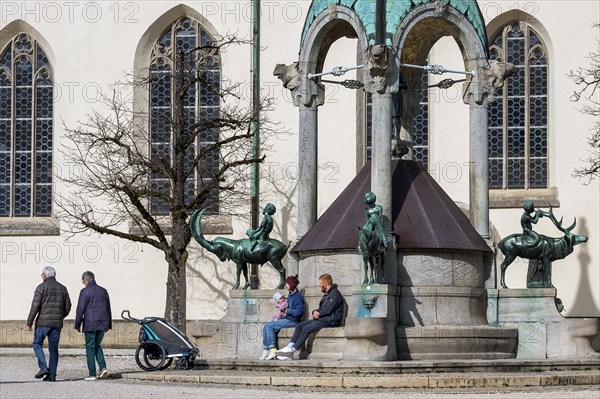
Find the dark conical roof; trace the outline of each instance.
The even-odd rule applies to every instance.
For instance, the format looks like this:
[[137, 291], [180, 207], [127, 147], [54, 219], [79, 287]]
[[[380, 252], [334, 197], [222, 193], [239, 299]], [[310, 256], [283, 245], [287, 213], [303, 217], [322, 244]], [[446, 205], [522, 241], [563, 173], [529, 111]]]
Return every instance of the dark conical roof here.
[[[466, 216], [430, 175], [416, 161], [392, 161], [392, 221], [394, 234], [398, 236], [399, 243], [398, 247], [404, 249], [437, 249], [470, 250], [489, 252], [490, 248], [472, 226]], [[364, 193], [371, 190], [371, 167], [369, 163], [362, 168], [358, 174], [291, 251], [300, 252], [342, 249], [356, 249], [358, 244], [358, 226], [362, 226], [366, 220], [365, 211]]]

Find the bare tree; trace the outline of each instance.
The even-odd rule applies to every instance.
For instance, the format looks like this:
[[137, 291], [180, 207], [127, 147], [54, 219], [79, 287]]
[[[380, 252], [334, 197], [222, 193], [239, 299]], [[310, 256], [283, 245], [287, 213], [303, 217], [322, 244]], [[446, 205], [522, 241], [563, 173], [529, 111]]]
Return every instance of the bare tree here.
[[[69, 233], [91, 231], [153, 246], [163, 252], [168, 269], [165, 317], [185, 332], [186, 312], [186, 265], [191, 234], [187, 224], [188, 215], [195, 209], [204, 208], [221, 213], [239, 213], [248, 208], [250, 164], [264, 161], [264, 155], [253, 157], [252, 146], [255, 133], [250, 129], [254, 118], [252, 106], [239, 95], [241, 85], [227, 84], [219, 78], [217, 83], [208, 71], [219, 62], [219, 54], [224, 46], [244, 43], [230, 36], [213, 44], [174, 54], [172, 73], [146, 71], [143, 77], [134, 77], [126, 90], [122, 84], [105, 103], [110, 111], [95, 111], [75, 128], [66, 127], [66, 142], [62, 149], [66, 162], [77, 167], [71, 173], [59, 177], [69, 189], [56, 200], [60, 213], [69, 221]], [[162, 111], [150, 108], [147, 103], [143, 110], [124, 97], [134, 89], [150, 93], [158, 87], [167, 88], [173, 99]], [[199, 117], [193, 111], [195, 93], [207, 90], [218, 96], [220, 105], [218, 111], [209, 116]], [[270, 105], [270, 100], [263, 98], [260, 105], [261, 123], [260, 140], [272, 139], [277, 126], [266, 118], [265, 112]]]
[[[584, 160], [585, 165], [579, 168], [575, 168], [573, 175], [580, 178], [587, 179], [587, 184], [595, 178], [600, 176], [600, 90], [600, 39], [597, 47], [594, 51], [589, 53], [590, 65], [585, 67], [578, 67], [575, 71], [571, 71], [568, 75], [575, 83], [578, 87], [571, 97], [572, 101], [578, 102], [583, 101], [581, 112], [595, 117], [595, 121], [591, 130], [592, 134], [588, 139], [588, 144], [592, 148], [588, 150], [590, 154], [588, 159]], [[600, 23], [594, 23], [593, 28], [600, 28]]]

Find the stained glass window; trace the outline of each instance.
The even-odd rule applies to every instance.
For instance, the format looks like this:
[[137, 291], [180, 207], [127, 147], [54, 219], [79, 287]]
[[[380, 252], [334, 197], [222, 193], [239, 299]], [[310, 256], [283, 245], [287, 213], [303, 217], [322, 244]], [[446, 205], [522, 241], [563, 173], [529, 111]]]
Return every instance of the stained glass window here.
[[51, 66], [45, 53], [36, 41], [27, 34], [23, 33], [16, 36], [0, 54], [0, 216], [15, 217], [50, 216], [52, 211], [53, 88], [53, 79]]
[[506, 26], [490, 41], [490, 59], [514, 64], [517, 72], [508, 78], [502, 90], [496, 93], [495, 101], [490, 104], [488, 114], [489, 136], [489, 189], [523, 189], [548, 187], [548, 61], [546, 48], [538, 34], [527, 23], [516, 21]]
[[[184, 16], [174, 23], [164, 32], [156, 43], [151, 57], [150, 68], [151, 87], [150, 92], [150, 156], [153, 161], [171, 163], [173, 138], [172, 119], [174, 114], [173, 103], [174, 92], [173, 75], [175, 68], [175, 56], [181, 51], [186, 52], [184, 67], [184, 84], [191, 82], [199, 76], [203, 76], [199, 82], [193, 83], [186, 93], [183, 100], [184, 130], [190, 131], [201, 121], [208, 121], [218, 116], [220, 104], [219, 94], [221, 78], [220, 61], [217, 56], [206, 56], [203, 50], [193, 51], [199, 47], [208, 46], [213, 42], [213, 38], [198, 22]], [[194, 174], [186, 179], [185, 201], [191, 201], [200, 189], [219, 171], [219, 150], [211, 149], [202, 159], [202, 164], [195, 168]], [[169, 203], [166, 198], [170, 196], [171, 186], [170, 179], [160, 173], [153, 173], [150, 178], [150, 189], [163, 195], [152, 196], [150, 207], [153, 215], [169, 214]], [[202, 150], [216, 143], [219, 138], [219, 129], [202, 129], [186, 158], [186, 162], [189, 167], [194, 161], [197, 151]], [[208, 213], [219, 213], [219, 191], [213, 188], [204, 204]]]

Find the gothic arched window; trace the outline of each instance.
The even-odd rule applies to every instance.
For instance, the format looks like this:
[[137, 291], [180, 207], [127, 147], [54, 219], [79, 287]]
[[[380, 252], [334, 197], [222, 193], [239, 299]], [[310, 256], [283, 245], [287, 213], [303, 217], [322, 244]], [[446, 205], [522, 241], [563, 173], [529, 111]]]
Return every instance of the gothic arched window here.
[[52, 160], [53, 138], [53, 80], [52, 69], [44, 51], [33, 38], [24, 32], [13, 38], [10, 42], [0, 53], [0, 217], [19, 217], [50, 216], [52, 211]]
[[[205, 48], [213, 43], [213, 38], [198, 22], [188, 17], [183, 17], [171, 25], [158, 39], [152, 51], [150, 63], [150, 103], [149, 107], [150, 123], [150, 156], [153, 161], [170, 162], [173, 149], [173, 139], [174, 91], [173, 76], [175, 69], [175, 58], [180, 51], [186, 52], [186, 61], [183, 68], [184, 84], [197, 80], [188, 90], [183, 100], [184, 129], [192, 129], [198, 122], [212, 119], [218, 116], [220, 104], [220, 89], [221, 73], [218, 55], [213, 56], [198, 48]], [[203, 164], [195, 168], [194, 174], [186, 179], [185, 198], [191, 200], [200, 189], [205, 181], [212, 178], [219, 170], [219, 151], [215, 149], [202, 156]], [[169, 204], [166, 200], [171, 190], [170, 180], [153, 174], [150, 178], [150, 185], [153, 192], [165, 193], [165, 199], [158, 195], [151, 198], [151, 212], [156, 215], [169, 214]], [[198, 151], [217, 142], [219, 138], [219, 129], [203, 129], [186, 158], [188, 165], [193, 162]], [[208, 213], [219, 213], [219, 193], [216, 189], [211, 191], [209, 198], [205, 202]]]
[[516, 21], [504, 26], [490, 41], [490, 59], [511, 63], [516, 66], [516, 73], [508, 78], [502, 90], [496, 93], [496, 100], [489, 105], [488, 121], [489, 127], [489, 189], [548, 189], [548, 52], [539, 35], [526, 22]]

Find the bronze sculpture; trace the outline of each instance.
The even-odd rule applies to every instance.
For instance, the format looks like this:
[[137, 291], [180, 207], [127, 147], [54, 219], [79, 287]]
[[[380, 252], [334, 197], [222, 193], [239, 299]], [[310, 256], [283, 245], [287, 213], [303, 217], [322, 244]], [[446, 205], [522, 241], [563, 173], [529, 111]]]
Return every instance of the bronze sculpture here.
[[275, 207], [269, 203], [264, 210], [265, 217], [259, 228], [255, 230], [248, 230], [249, 239], [234, 240], [222, 237], [217, 237], [212, 240], [207, 240], [203, 235], [201, 228], [201, 218], [205, 209], [194, 211], [190, 218], [189, 227], [196, 241], [204, 248], [218, 256], [222, 262], [232, 260], [236, 265], [236, 282], [232, 289], [238, 289], [240, 284], [240, 276], [242, 272], [246, 282], [242, 289], [247, 289], [250, 284], [248, 276], [248, 263], [262, 265], [269, 261], [279, 273], [280, 277], [279, 283], [276, 289], [283, 289], [285, 284], [286, 271], [281, 261], [287, 253], [288, 247], [279, 240], [268, 238], [268, 234], [272, 230], [273, 224], [271, 216], [275, 211]]
[[[376, 199], [375, 193], [367, 192], [364, 196], [365, 202], [367, 206], [365, 209], [366, 215], [366, 222], [363, 227], [358, 227], [359, 233], [358, 246], [358, 250], [363, 259], [364, 269], [364, 276], [363, 285], [377, 283], [384, 283], [384, 264], [386, 245], [386, 236], [382, 226], [382, 220], [383, 208], [379, 205], [375, 203]], [[369, 267], [370, 269], [370, 279], [369, 276]]]
[[[497, 244], [505, 258], [501, 265], [501, 284], [503, 288], [507, 288], [505, 281], [505, 272], [508, 266], [518, 257], [528, 259], [537, 260], [537, 265], [533, 272], [529, 271], [527, 288], [553, 288], [551, 280], [551, 267], [552, 261], [564, 258], [573, 252], [573, 246], [587, 242], [588, 237], [574, 234], [570, 231], [576, 226], [576, 221], [570, 226], [565, 229], [562, 225], [562, 219], [557, 221], [550, 206], [549, 212], [545, 212], [538, 209], [533, 216], [529, 215], [534, 211], [533, 202], [527, 201], [524, 205], [524, 213], [521, 219], [524, 234], [513, 234], [506, 237]], [[544, 216], [550, 219], [553, 223], [565, 235], [559, 239], [537, 234], [532, 229], [531, 223], [535, 223]], [[537, 274], [542, 276], [538, 279], [534, 279]]]

